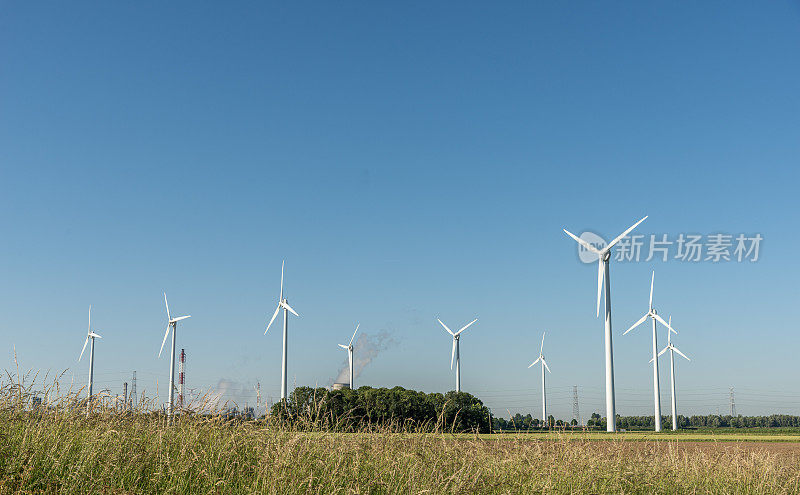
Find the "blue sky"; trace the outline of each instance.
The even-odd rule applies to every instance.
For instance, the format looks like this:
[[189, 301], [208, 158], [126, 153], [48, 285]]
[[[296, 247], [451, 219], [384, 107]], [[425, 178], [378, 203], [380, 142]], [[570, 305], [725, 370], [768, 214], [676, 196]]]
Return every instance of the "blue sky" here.
[[[552, 413], [563, 418], [572, 415], [572, 385], [579, 385], [582, 414], [603, 410], [603, 322], [594, 316], [595, 268], [579, 263], [574, 243], [560, 229], [614, 236], [645, 214], [639, 233], [760, 233], [764, 238], [757, 263], [621, 263], [611, 265], [619, 414], [652, 414], [648, 331], [620, 334], [646, 310], [650, 271], [656, 269], [656, 306], [681, 332], [674, 342], [694, 360], [677, 366], [682, 413], [706, 413], [727, 408], [727, 389], [736, 386], [738, 413], [800, 413], [795, 307], [798, 297], [797, 231], [800, 88], [800, 8], [795, 2], [728, 2], [606, 5], [593, 2], [433, 5], [422, 3], [207, 4], [55, 3], [3, 3], [0, 19], [0, 312], [0, 368], [13, 367], [12, 345], [23, 368], [65, 370], [82, 383], [88, 364], [77, 363], [90, 302], [97, 331], [96, 386], [116, 393], [136, 369], [139, 391], [165, 396], [169, 360], [156, 358], [165, 325], [162, 291], [167, 291], [173, 312], [194, 316], [178, 329], [178, 346], [187, 349], [187, 383], [199, 389], [226, 383], [247, 391], [259, 380], [265, 397], [279, 395], [280, 331], [262, 334], [277, 299], [281, 259], [286, 259], [286, 294], [301, 317], [290, 321], [289, 383], [328, 385], [347, 357], [335, 344], [346, 341], [358, 320], [365, 335], [390, 334], [394, 340], [360, 375], [358, 383], [439, 391], [453, 389], [449, 336], [435, 323], [437, 315], [452, 327], [480, 318], [462, 339], [463, 388], [483, 398], [496, 414], [539, 411], [539, 373], [528, 369], [545, 328]], [[668, 380], [662, 371], [663, 404], [668, 405]]]

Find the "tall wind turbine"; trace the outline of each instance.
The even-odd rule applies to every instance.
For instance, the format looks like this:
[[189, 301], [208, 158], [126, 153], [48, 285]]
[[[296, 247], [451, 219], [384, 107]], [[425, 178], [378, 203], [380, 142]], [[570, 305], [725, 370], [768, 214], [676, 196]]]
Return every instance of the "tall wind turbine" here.
[[[668, 344], [658, 355], [659, 357], [668, 350], [670, 351], [671, 382], [671, 395], [672, 417], [672, 430], [676, 432], [678, 428], [677, 423], [677, 412], [676, 397], [675, 378], [674, 357], [674, 353], [677, 352], [680, 356], [684, 357], [687, 361], [691, 361], [688, 357], [675, 347], [671, 342], [671, 332], [668, 332]], [[667, 323], [671, 326], [671, 315]]]
[[277, 307], [265, 330], [265, 336], [271, 325], [277, 316], [282, 307], [284, 311], [283, 328], [282, 369], [281, 374], [281, 400], [284, 401], [287, 397], [287, 349], [288, 327], [288, 313], [290, 312], [299, 317], [298, 313], [288, 305], [288, 299], [283, 297], [283, 289], [284, 269], [285, 259], [282, 263], [280, 293]]
[[169, 416], [173, 416], [174, 412], [174, 394], [175, 384], [174, 379], [175, 361], [176, 339], [177, 322], [191, 317], [191, 315], [182, 316], [174, 318], [171, 317], [168, 305], [166, 294], [164, 292], [165, 305], [168, 318], [168, 322], [158, 357], [160, 358], [165, 343], [169, 334], [170, 328], [172, 328], [172, 338], [170, 374], [169, 385], [169, 406], [168, 410]]
[[349, 384], [351, 391], [354, 387], [354, 378], [353, 355], [353, 341], [357, 331], [359, 327], [358, 323], [348, 345], [338, 344], [338, 346], [348, 351], [349, 368], [350, 378]]
[[610, 282], [609, 265], [611, 257], [611, 248], [648, 217], [645, 216], [601, 249], [596, 248], [587, 242], [564, 229], [564, 232], [589, 251], [598, 255], [597, 311], [599, 317], [600, 300], [603, 287], [603, 281], [605, 278], [605, 328], [606, 402], [607, 432], [616, 432], [615, 396], [614, 387], [611, 312]]
[[544, 423], [549, 426], [546, 407], [546, 399], [545, 376], [545, 367], [549, 373], [551, 372], [547, 364], [543, 355], [543, 345], [546, 332], [543, 332], [542, 342], [541, 344], [539, 357], [532, 363], [527, 367], [530, 368], [539, 362], [541, 362], [541, 369], [542, 391], [542, 416]]
[[78, 362], [82, 359], [82, 356], [91, 338], [91, 343], [89, 359], [89, 374], [87, 392], [87, 416], [91, 409], [91, 401], [93, 393], [93, 373], [94, 351], [95, 338], [103, 338], [98, 334], [91, 331], [91, 304], [89, 307], [89, 320], [87, 334]]
[[460, 340], [460, 334], [470, 326], [476, 322], [477, 318], [470, 322], [455, 333], [450, 330], [441, 320], [437, 318], [437, 321], [443, 326], [445, 330], [453, 336], [453, 344], [451, 356], [451, 370], [453, 367], [453, 362], [455, 358], [456, 392], [461, 392], [460, 367], [460, 348], [459, 344]]
[[656, 432], [662, 431], [660, 396], [659, 373], [657, 355], [658, 351], [657, 346], [657, 322], [661, 323], [668, 328], [668, 333], [673, 332], [677, 333], [668, 322], [664, 321], [657, 313], [653, 306], [653, 295], [654, 271], [651, 278], [649, 310], [644, 316], [623, 333], [623, 336], [645, 321], [649, 317], [652, 321], [652, 349], [653, 359], [650, 361], [653, 363], [654, 403], [655, 427]]

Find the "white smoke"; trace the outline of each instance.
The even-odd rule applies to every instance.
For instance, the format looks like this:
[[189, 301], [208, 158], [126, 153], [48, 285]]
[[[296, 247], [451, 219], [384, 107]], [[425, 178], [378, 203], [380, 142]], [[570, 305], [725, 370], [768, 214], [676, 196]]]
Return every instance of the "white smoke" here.
[[[364, 369], [380, 352], [397, 343], [390, 332], [382, 330], [374, 335], [364, 332], [359, 336], [354, 346], [354, 375], [356, 379]], [[346, 355], [344, 361], [333, 383], [349, 383], [349, 363]]]
[[253, 402], [253, 388], [242, 383], [229, 379], [223, 378], [218, 381], [216, 386], [212, 388], [198, 400], [203, 404], [198, 404], [202, 410], [216, 410], [237, 407], [241, 410], [247, 401]]

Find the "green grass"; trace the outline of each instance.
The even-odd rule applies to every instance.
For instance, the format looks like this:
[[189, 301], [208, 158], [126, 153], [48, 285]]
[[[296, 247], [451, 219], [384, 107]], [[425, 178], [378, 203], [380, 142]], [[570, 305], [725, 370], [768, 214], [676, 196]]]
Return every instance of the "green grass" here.
[[[769, 450], [777, 444], [740, 442], [736, 434], [715, 435], [704, 431], [657, 435], [645, 432], [613, 434], [595, 433], [550, 433], [483, 435], [407, 432], [384, 427], [358, 433], [336, 433], [321, 431], [313, 421], [301, 424], [302, 432], [271, 422], [226, 422], [217, 417], [183, 416], [169, 424], [163, 416], [144, 414], [120, 414], [110, 408], [96, 407], [87, 419], [84, 408], [74, 408], [74, 396], [50, 398], [50, 407], [30, 411], [24, 387], [14, 384], [0, 387], [0, 494], [11, 493], [188, 493], [314, 493], [327, 494], [386, 493], [800, 493], [800, 449]], [[700, 448], [680, 440], [715, 439], [726, 437], [725, 448]], [[742, 434], [743, 439], [780, 439], [793, 437], [786, 433], [774, 436]]]

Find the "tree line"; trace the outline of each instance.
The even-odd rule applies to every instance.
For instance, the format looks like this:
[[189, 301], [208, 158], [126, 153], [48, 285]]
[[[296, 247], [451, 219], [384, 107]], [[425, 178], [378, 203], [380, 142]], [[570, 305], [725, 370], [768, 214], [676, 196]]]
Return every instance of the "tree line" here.
[[465, 392], [427, 393], [404, 389], [398, 386], [390, 389], [364, 386], [355, 389], [329, 390], [325, 388], [297, 387], [286, 400], [273, 404], [271, 415], [281, 421], [290, 423], [300, 428], [320, 428], [347, 431], [363, 431], [369, 427], [392, 428], [417, 431], [490, 432], [490, 412], [479, 399]]
[[[683, 429], [692, 428], [715, 428], [719, 427], [738, 428], [766, 428], [789, 427], [800, 428], [800, 416], [777, 414], [766, 416], [746, 416], [712, 415], [696, 415], [688, 416], [678, 415], [678, 427]], [[575, 419], [565, 420], [557, 420], [551, 415], [546, 422], [534, 417], [530, 414], [524, 415], [517, 413], [509, 419], [499, 418], [493, 418], [493, 430], [498, 431], [521, 430], [532, 430], [550, 428], [577, 427], [579, 422]], [[655, 416], [623, 416], [617, 415], [617, 428], [628, 430], [651, 430], [655, 428]], [[586, 422], [586, 428], [592, 429], [605, 430], [607, 425], [606, 418], [594, 412]], [[671, 428], [671, 416], [662, 416], [662, 424], [667, 428]]]

